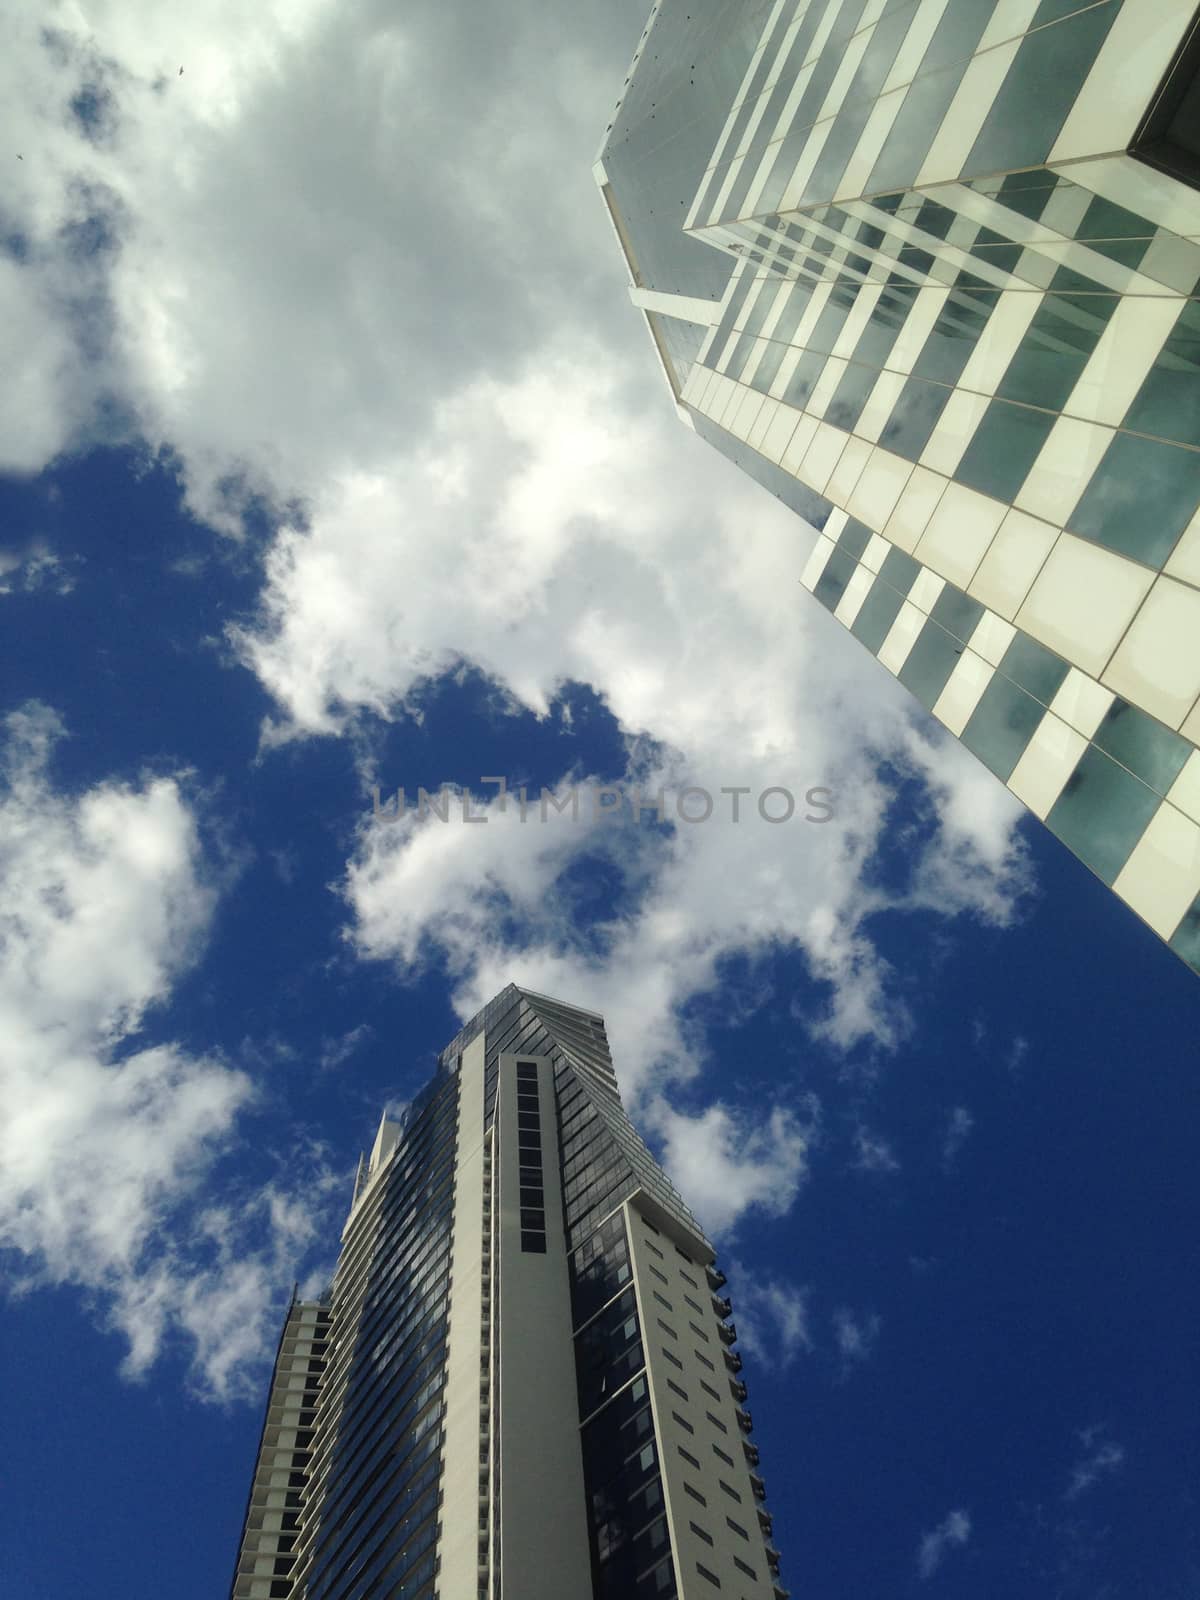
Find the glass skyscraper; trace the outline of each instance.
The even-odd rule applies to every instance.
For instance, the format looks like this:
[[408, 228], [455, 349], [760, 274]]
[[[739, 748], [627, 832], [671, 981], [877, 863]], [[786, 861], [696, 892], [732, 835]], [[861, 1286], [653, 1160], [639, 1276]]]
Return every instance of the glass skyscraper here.
[[1161, 0], [659, 0], [640, 44], [595, 171], [680, 417], [820, 531], [801, 583], [1184, 960], [1200, 970], [1200, 25], [1191, 2]]
[[711, 1245], [623, 1112], [600, 1016], [509, 985], [442, 1052], [434, 1078], [398, 1119], [384, 1118], [369, 1158], [360, 1165], [333, 1286], [319, 1301], [291, 1305], [279, 1347], [232, 1589], [234, 1600], [693, 1600], [720, 1592], [737, 1600], [785, 1600], [728, 1301]]

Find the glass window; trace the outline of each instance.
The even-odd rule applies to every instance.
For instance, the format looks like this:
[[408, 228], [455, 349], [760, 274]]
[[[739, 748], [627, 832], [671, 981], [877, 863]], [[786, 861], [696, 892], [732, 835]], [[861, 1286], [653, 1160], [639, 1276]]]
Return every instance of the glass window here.
[[1199, 895], [1182, 919], [1179, 926], [1170, 942], [1170, 947], [1196, 971], [1200, 973], [1200, 897]]
[[824, 569], [813, 590], [814, 597], [829, 610], [833, 611], [841, 599], [847, 585], [857, 566], [855, 560], [847, 553], [836, 547], [831, 553]]
[[1121, 699], [1116, 699], [1094, 736], [1093, 742], [1141, 779], [1160, 795], [1165, 795], [1180, 772], [1193, 748], [1191, 744], [1140, 710]]
[[1017, 633], [1001, 660], [998, 670], [1047, 707], [1058, 691], [1067, 674], [1067, 663], [1025, 634]]
[[914, 558], [898, 548], [891, 548], [884, 560], [879, 575], [883, 581], [902, 595], [907, 595], [920, 572], [920, 566]]
[[993, 676], [962, 733], [961, 740], [995, 775], [1007, 781], [1044, 714], [1044, 707], [999, 672]]
[[948, 583], [943, 589], [930, 613], [931, 619], [964, 644], [969, 640], [983, 614], [984, 606]]
[[1130, 147], [1131, 155], [1193, 187], [1200, 188], [1200, 35], [1193, 29], [1176, 55], [1143, 123]]
[[927, 709], [932, 709], [962, 653], [963, 645], [930, 620], [923, 627], [898, 674], [899, 679]]
[[955, 479], [992, 497], [1009, 503], [1016, 498], [1055, 421], [1053, 413], [994, 399], [983, 416], [954, 473]]
[[1007, 171], [1038, 166], [1045, 162], [1115, 17], [1118, 6], [1098, 4], [1052, 24], [1026, 33], [974, 144], [962, 165], [962, 172]]
[[1192, 301], [1186, 305], [1126, 415], [1123, 425], [1130, 430], [1193, 445], [1200, 445], [1200, 303]]
[[846, 552], [857, 561], [861, 559], [872, 536], [872, 531], [860, 521], [851, 517], [847, 521], [837, 542], [838, 549]]
[[824, 420], [836, 427], [849, 431], [853, 430], [879, 376], [879, 369], [851, 362], [846, 368], [826, 409]]
[[917, 460], [924, 450], [952, 392], [946, 385], [910, 376], [899, 395], [880, 438], [881, 445], [913, 461]]
[[868, 592], [851, 628], [852, 634], [862, 642], [873, 654], [877, 653], [887, 636], [903, 602], [903, 595], [884, 581], [881, 575]]
[[1070, 530], [1149, 566], [1161, 569], [1200, 503], [1200, 472], [1195, 454], [1171, 444], [1119, 432], [1113, 438], [1067, 523]]
[[1084, 369], [1116, 304], [1115, 295], [1062, 295], [1047, 294], [996, 389], [999, 397], [1060, 411]]
[[1107, 884], [1112, 885], [1160, 802], [1157, 794], [1096, 747], [1088, 747], [1047, 818], [1047, 826]]

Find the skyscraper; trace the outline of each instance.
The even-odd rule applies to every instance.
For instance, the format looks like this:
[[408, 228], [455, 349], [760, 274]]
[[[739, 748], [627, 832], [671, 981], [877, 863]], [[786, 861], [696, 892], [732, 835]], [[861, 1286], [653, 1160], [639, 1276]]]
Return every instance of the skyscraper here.
[[601, 1017], [509, 985], [446, 1046], [431, 1082], [398, 1118], [384, 1117], [370, 1155], [360, 1165], [333, 1286], [318, 1302], [292, 1304], [280, 1343], [232, 1590], [233, 1600], [660, 1600], [728, 1595], [740, 1600], [784, 1600], [733, 1325], [711, 1245], [623, 1112]]
[[1200, 970], [1200, 21], [1180, 0], [659, 0], [643, 37], [595, 170], [679, 414], [702, 436], [821, 532], [801, 581], [832, 614], [1184, 960]]

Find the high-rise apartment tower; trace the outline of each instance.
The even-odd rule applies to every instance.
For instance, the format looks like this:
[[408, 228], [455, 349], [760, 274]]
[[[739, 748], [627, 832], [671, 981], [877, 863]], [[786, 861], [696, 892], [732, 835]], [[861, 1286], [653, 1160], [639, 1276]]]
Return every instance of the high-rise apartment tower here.
[[292, 1304], [280, 1343], [232, 1590], [233, 1600], [688, 1600], [784, 1600], [733, 1325], [711, 1245], [623, 1112], [600, 1016], [509, 985], [450, 1043], [430, 1084], [395, 1121], [386, 1117], [359, 1172], [333, 1286], [318, 1302]]
[[1184, 960], [1200, 970], [1200, 27], [1193, 0], [660, 0], [645, 31], [595, 170], [680, 416], [820, 532], [802, 584]]

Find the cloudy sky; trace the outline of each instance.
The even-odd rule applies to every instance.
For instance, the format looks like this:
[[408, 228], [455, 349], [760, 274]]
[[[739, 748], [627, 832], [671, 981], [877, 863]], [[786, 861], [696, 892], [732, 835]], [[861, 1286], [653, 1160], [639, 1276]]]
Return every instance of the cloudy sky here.
[[[1196, 981], [798, 588], [813, 533], [678, 423], [589, 170], [645, 18], [645, 0], [560, 5], [301, 0], [17, 4], [0, 0], [0, 351], [0, 1238], [5, 1266], [6, 1570], [15, 1596], [208, 1599], [228, 1584], [278, 1324], [294, 1281], [318, 1287], [329, 1273], [355, 1161], [384, 1105], [412, 1093], [461, 1019], [511, 979], [605, 1012], [626, 1100], [728, 1261], [786, 1580], [814, 1600], [912, 1595], [1184, 1599], [1200, 1587], [1196, 1510]], [[473, 795], [473, 817], [375, 819], [373, 802], [447, 784]], [[674, 800], [685, 787], [750, 791], [742, 820], [680, 821]], [[755, 795], [832, 790], [833, 820], [764, 822]], [[598, 784], [648, 796], [642, 820], [587, 821]], [[527, 815], [495, 798], [497, 777], [566, 805]]]

